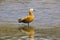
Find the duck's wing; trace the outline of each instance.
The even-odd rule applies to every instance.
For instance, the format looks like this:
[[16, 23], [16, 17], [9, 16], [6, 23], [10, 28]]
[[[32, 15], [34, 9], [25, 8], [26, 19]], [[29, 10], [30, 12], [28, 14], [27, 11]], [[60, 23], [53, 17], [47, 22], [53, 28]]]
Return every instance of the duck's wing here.
[[30, 16], [26, 16], [28, 17], [22, 18], [22, 22], [27, 23], [29, 22]]
[[27, 23], [28, 19], [29, 21], [30, 16], [26, 16], [25, 18], [18, 19], [18, 22], [21, 23], [22, 22]]

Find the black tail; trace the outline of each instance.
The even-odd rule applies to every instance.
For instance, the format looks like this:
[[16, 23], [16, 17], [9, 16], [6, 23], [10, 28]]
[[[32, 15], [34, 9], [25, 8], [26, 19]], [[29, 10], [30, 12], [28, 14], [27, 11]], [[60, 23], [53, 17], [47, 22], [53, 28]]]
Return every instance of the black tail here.
[[18, 22], [21, 23], [21, 19], [18, 19]]

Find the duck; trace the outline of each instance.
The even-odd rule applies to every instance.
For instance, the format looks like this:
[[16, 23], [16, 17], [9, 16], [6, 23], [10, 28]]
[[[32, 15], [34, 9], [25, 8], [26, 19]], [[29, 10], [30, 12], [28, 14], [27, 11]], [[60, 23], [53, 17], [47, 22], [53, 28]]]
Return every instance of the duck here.
[[29, 27], [29, 23], [31, 23], [34, 19], [33, 9], [31, 7], [29, 10], [29, 15], [23, 18], [18, 19], [18, 22], [21, 23], [27, 23]]

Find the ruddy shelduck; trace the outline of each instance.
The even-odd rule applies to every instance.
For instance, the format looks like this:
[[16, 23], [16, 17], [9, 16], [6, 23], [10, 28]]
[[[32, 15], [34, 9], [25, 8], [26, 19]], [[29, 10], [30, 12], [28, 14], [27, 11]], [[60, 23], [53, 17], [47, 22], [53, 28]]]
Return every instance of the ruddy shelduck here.
[[22, 22], [23, 23], [27, 23], [29, 27], [29, 23], [33, 21], [34, 19], [33, 9], [29, 9], [29, 15], [23, 18], [18, 19], [18, 22], [21, 23]]

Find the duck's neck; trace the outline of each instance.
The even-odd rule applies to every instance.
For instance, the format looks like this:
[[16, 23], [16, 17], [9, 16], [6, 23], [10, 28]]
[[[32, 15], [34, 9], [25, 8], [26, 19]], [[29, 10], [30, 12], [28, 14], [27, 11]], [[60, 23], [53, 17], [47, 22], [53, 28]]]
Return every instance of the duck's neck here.
[[33, 15], [33, 12], [31, 11], [29, 11], [29, 15]]

